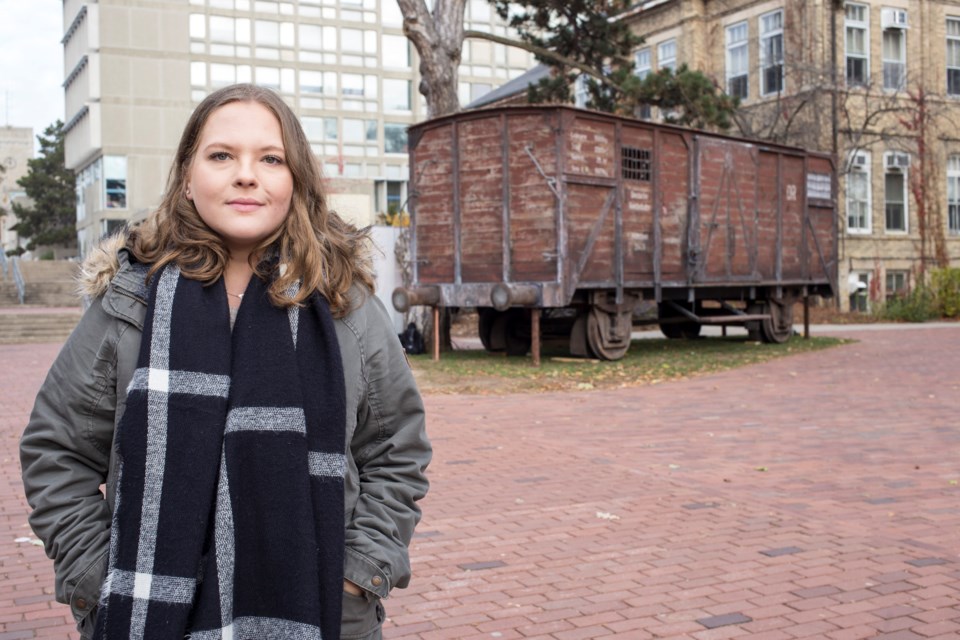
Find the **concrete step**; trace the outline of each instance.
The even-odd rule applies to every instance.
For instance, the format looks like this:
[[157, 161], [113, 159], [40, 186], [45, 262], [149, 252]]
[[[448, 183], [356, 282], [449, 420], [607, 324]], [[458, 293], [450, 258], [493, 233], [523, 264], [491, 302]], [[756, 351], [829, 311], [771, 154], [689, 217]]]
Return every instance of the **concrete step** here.
[[26, 282], [70, 280], [76, 277], [80, 265], [76, 262], [61, 260], [20, 260], [19, 263], [21, 272]]
[[78, 306], [81, 301], [76, 291], [76, 283], [71, 280], [54, 282], [50, 281], [41, 282], [27, 281], [25, 285], [25, 295], [24, 300], [25, 304], [57, 307]]
[[80, 320], [81, 314], [80, 309], [48, 309], [38, 308], [34, 310], [28, 307], [20, 307], [16, 313], [10, 312], [0, 314], [0, 344], [11, 344], [41, 342], [62, 342], [67, 338]]
[[[79, 263], [67, 261], [21, 261], [19, 262], [25, 285], [24, 303], [28, 305], [36, 305], [54, 307], [74, 307], [80, 304], [80, 299], [76, 292], [76, 277], [79, 271]], [[6, 280], [0, 279], [0, 307], [14, 306], [19, 304], [16, 288], [11, 275]]]

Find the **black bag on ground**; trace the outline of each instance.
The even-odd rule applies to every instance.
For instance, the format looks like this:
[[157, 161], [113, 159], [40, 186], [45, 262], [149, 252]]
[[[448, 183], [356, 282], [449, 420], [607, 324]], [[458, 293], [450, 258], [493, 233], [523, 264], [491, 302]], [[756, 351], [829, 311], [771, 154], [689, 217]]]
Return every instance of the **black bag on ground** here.
[[412, 321], [403, 332], [399, 336], [400, 342], [407, 354], [414, 355], [422, 354], [425, 350], [423, 338], [422, 334]]

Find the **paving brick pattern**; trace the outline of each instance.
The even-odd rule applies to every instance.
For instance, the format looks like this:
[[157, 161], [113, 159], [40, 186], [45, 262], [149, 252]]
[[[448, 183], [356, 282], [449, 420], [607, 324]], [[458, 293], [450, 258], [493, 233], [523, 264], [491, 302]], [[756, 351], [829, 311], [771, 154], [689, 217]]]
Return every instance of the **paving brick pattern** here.
[[[415, 581], [386, 602], [389, 617], [384, 634], [388, 640], [662, 638], [788, 640], [815, 638], [960, 639], [960, 332], [960, 327], [856, 332], [857, 343], [723, 373], [639, 388], [533, 396], [436, 396], [426, 399], [436, 458], [430, 472], [433, 485], [412, 550]], [[16, 456], [17, 438], [56, 345], [0, 346], [0, 458], [0, 639], [69, 637], [66, 608], [53, 602], [50, 565], [41, 548], [15, 539], [28, 536]]]

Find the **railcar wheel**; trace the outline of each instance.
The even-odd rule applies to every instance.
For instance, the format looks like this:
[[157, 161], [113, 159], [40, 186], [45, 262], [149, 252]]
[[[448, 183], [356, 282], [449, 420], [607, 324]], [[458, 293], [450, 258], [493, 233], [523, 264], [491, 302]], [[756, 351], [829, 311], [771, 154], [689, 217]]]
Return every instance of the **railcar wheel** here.
[[[699, 323], [692, 321], [684, 321], [680, 322], [664, 322], [659, 325], [661, 332], [669, 339], [694, 339], [700, 336], [701, 326]], [[668, 304], [661, 302], [658, 306], [658, 317], [662, 320], [666, 320], [681, 317], [685, 317]]]
[[594, 355], [600, 359], [612, 361], [622, 359], [629, 349], [631, 340], [632, 319], [632, 310], [625, 313], [608, 313], [597, 307], [592, 307], [588, 313], [587, 318], [586, 334], [588, 346]]
[[[765, 341], [761, 327], [763, 321], [759, 320], [752, 320], [745, 323], [748, 334], [748, 340], [756, 342]], [[748, 305], [746, 310], [747, 314], [752, 315], [764, 314], [767, 312], [765, 303], [755, 302]]]
[[793, 302], [789, 300], [775, 300], [771, 299], [765, 305], [765, 312], [769, 313], [770, 317], [760, 322], [761, 333], [764, 341], [768, 343], [782, 344], [789, 340], [793, 332]]
[[478, 331], [481, 342], [485, 350], [489, 352], [501, 352], [506, 349], [505, 330], [505, 314], [494, 309], [490, 308], [480, 308], [478, 311]]
[[530, 314], [522, 309], [513, 308], [502, 314], [504, 319], [504, 340], [506, 353], [510, 356], [525, 356], [530, 350], [532, 341], [530, 333]]

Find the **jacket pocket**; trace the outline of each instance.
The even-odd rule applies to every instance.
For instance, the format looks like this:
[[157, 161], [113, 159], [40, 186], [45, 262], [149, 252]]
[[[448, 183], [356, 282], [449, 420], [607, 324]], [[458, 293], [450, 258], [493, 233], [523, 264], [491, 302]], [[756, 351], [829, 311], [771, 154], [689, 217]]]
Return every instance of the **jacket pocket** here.
[[69, 603], [74, 619], [78, 622], [88, 617], [91, 612], [97, 605], [100, 598], [102, 585], [106, 576], [108, 553], [105, 551], [98, 556], [81, 574], [76, 582], [69, 599]]
[[78, 622], [77, 629], [80, 634], [80, 640], [93, 640], [98, 611], [98, 607], [94, 607], [85, 617]]
[[342, 640], [379, 640], [381, 636], [381, 629], [384, 618], [384, 609], [379, 598], [366, 592], [361, 597], [343, 591], [342, 610], [341, 635]]

